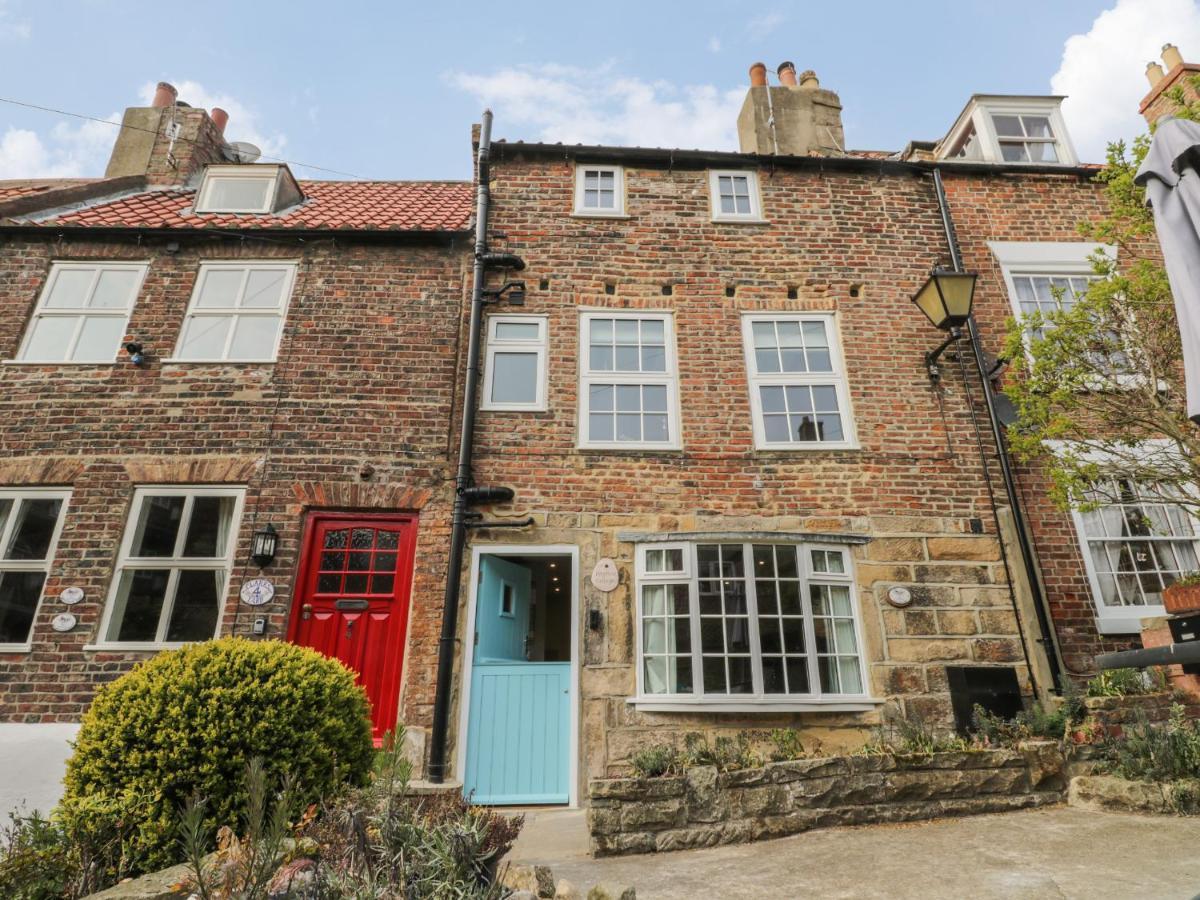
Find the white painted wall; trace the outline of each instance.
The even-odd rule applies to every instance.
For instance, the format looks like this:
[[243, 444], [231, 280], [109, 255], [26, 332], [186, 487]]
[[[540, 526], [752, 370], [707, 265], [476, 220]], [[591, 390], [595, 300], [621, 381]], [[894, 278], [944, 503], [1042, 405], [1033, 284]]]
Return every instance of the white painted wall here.
[[71, 753], [70, 742], [78, 732], [80, 725], [72, 723], [31, 724], [0, 723], [0, 820], [6, 819], [9, 811], [24, 805], [26, 813], [35, 809], [45, 814], [60, 800], [67, 759]]

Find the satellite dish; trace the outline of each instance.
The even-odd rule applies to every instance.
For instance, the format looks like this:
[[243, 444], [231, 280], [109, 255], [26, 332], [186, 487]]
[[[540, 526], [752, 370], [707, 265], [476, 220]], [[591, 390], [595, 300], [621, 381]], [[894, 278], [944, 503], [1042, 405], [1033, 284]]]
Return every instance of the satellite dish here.
[[255, 162], [261, 157], [262, 153], [261, 149], [251, 143], [243, 141], [236, 141], [228, 145], [228, 155], [234, 162], [247, 164]]
[[1001, 423], [1006, 428], [1011, 427], [1019, 421], [1019, 414], [1013, 402], [1007, 395], [1002, 392], [996, 392], [994, 396], [994, 405], [997, 417]]

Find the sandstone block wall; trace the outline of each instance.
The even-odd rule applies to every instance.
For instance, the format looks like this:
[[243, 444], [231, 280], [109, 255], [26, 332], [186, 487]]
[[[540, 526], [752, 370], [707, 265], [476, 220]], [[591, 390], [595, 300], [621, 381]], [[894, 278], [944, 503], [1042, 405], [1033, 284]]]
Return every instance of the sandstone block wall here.
[[588, 814], [592, 853], [597, 856], [658, 852], [766, 839], [829, 826], [903, 821], [1026, 808], [1061, 801], [1066, 787], [1062, 757], [1055, 744], [1034, 744], [1021, 751], [993, 750], [941, 753], [926, 757], [884, 756], [837, 757], [772, 763], [760, 768], [722, 772], [711, 766], [692, 767], [682, 776], [653, 779], [624, 778], [593, 781], [588, 788], [591, 804]]

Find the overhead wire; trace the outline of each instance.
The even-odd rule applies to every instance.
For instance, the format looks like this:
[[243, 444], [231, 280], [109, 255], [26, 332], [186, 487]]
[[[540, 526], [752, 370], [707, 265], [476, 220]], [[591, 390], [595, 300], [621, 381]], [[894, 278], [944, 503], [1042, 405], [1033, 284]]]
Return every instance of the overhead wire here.
[[[158, 130], [113, 121], [98, 117], [40, 105], [7, 97], [0, 97], [0, 102], [16, 106], [109, 125], [121, 129], [125, 129], [158, 135]], [[339, 175], [358, 180], [366, 180], [361, 176], [343, 171], [292, 160], [271, 156], [263, 154], [260, 159], [280, 163], [330, 174]], [[196, 140], [177, 136], [176, 141], [195, 144]]]

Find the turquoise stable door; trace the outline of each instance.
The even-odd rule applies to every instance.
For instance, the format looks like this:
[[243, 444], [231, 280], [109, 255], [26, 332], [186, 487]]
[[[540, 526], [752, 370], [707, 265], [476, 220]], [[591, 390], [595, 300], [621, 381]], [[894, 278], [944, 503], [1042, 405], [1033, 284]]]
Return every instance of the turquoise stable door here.
[[476, 803], [495, 805], [560, 804], [569, 803], [570, 662], [530, 661], [536, 643], [534, 631], [538, 626], [534, 603], [535, 574], [529, 565], [493, 556], [482, 556], [476, 603], [475, 641], [471, 681], [464, 790]]

